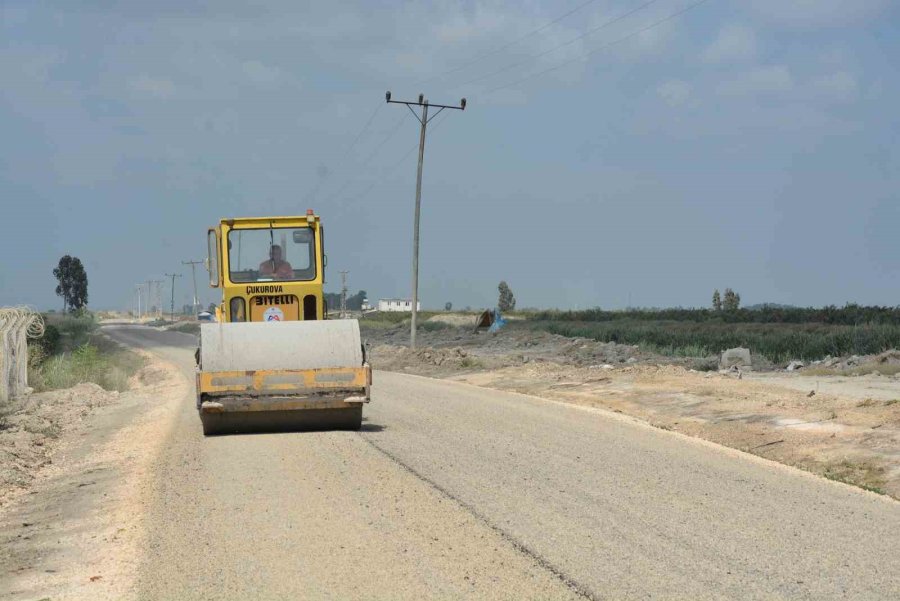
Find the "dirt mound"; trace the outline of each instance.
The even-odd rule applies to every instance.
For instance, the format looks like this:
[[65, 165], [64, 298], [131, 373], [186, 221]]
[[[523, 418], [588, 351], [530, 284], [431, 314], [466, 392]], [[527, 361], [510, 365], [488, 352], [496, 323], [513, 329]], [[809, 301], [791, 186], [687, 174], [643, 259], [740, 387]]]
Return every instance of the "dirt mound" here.
[[449, 314], [443, 315], [439, 314], [431, 317], [426, 322], [441, 323], [456, 327], [472, 327], [474, 328], [476, 320], [475, 316], [469, 315]]
[[399, 369], [417, 371], [423, 368], [439, 368], [456, 370], [479, 367], [480, 363], [470, 355], [468, 351], [460, 347], [448, 348], [437, 348], [428, 347], [411, 350], [407, 347], [403, 347], [392, 345], [379, 345], [372, 350], [374, 365], [380, 369], [395, 370]]
[[872, 361], [879, 364], [894, 365], [900, 365], [900, 351], [892, 349], [879, 354], [873, 357]]
[[38, 468], [51, 462], [52, 443], [59, 435], [63, 427], [67, 428], [83, 420], [93, 408], [115, 403], [119, 395], [116, 391], [107, 391], [93, 383], [83, 383], [67, 389], [35, 394], [14, 401], [0, 408], [0, 503], [16, 489], [26, 486], [33, 479]]

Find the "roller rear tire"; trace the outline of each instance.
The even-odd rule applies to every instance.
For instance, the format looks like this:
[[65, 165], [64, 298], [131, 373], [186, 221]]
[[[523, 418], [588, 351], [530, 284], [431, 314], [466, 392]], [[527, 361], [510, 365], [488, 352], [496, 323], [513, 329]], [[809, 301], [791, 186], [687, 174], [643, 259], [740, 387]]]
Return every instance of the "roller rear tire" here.
[[362, 404], [351, 408], [280, 411], [234, 412], [200, 414], [204, 436], [227, 434], [302, 431], [343, 430], [360, 430], [362, 423]]

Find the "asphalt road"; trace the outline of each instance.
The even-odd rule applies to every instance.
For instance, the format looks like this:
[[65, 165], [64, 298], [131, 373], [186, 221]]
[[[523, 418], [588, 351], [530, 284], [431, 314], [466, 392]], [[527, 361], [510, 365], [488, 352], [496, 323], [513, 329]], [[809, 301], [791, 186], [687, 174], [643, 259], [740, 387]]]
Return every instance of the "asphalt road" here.
[[[378, 372], [362, 432], [263, 434], [203, 438], [192, 396], [183, 400], [183, 411], [156, 469], [160, 490], [150, 510], [151, 533], [139, 574], [140, 597], [148, 599], [529, 599], [900, 599], [900, 503], [733, 451], [653, 428], [610, 413], [449, 382]], [[114, 328], [107, 331], [125, 343], [143, 347], [179, 365], [192, 378], [192, 337], [144, 328]]]

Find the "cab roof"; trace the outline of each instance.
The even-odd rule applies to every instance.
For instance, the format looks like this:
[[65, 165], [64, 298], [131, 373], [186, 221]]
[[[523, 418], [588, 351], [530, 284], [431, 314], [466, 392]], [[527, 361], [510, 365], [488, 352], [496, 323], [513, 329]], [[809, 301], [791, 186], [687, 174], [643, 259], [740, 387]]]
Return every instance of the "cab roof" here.
[[290, 226], [300, 226], [311, 222], [316, 222], [320, 220], [319, 216], [315, 214], [310, 210], [306, 215], [286, 216], [250, 217], [228, 218], [224, 218], [219, 222], [230, 227], [253, 226], [260, 226], [267, 227], [271, 224], [275, 226], [281, 225]]

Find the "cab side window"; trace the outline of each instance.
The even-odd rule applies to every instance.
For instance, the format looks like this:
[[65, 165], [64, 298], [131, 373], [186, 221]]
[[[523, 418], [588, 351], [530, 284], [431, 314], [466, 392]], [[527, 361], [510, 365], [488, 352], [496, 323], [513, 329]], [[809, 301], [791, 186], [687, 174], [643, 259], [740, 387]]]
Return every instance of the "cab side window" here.
[[208, 268], [210, 276], [210, 285], [214, 287], [219, 285], [218, 247], [216, 232], [213, 230], [209, 230], [208, 235]]

